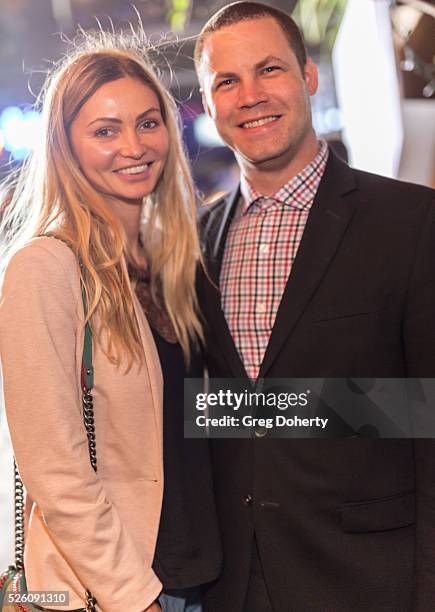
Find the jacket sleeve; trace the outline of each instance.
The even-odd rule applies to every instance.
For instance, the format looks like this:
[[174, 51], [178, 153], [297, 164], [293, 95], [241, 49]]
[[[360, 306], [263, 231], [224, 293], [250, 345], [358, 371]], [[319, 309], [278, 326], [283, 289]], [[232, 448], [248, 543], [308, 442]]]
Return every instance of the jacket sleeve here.
[[81, 295], [75, 268], [51, 251], [33, 242], [13, 256], [6, 270], [0, 301], [0, 347], [5, 405], [14, 452], [24, 484], [31, 498], [39, 507], [52, 539], [84, 586], [92, 591], [101, 609], [107, 612], [141, 612], [155, 600], [161, 590], [161, 584], [150, 567], [146, 567], [128, 531], [123, 524], [116, 508], [107, 497], [104, 487], [90, 465], [86, 432], [82, 421], [80, 384], [77, 379], [76, 344], [82, 317]]
[[[434, 419], [431, 413], [435, 408], [435, 225], [435, 201], [432, 197], [428, 207], [428, 211], [420, 238], [412, 271], [409, 280], [404, 321], [404, 345], [408, 378], [420, 378], [428, 400], [426, 406], [428, 411], [423, 420], [431, 423], [432, 432]], [[435, 440], [428, 438], [414, 440], [416, 480], [416, 544], [414, 566], [414, 587], [413, 608], [414, 612], [425, 612], [434, 608], [435, 594]], [[419, 423], [417, 432], [421, 432], [425, 429]]]

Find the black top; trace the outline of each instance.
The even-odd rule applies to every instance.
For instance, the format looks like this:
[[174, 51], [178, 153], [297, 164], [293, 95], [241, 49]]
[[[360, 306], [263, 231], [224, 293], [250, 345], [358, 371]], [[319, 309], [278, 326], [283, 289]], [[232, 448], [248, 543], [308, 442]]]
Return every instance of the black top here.
[[203, 374], [202, 360], [195, 354], [187, 375], [180, 344], [166, 341], [155, 329], [151, 328], [160, 358], [164, 382], [163, 420], [164, 424], [164, 460], [165, 480], [162, 512], [153, 568], [166, 589], [177, 589], [193, 587], [212, 580], [219, 574], [221, 562], [221, 548], [218, 530], [212, 486], [208, 440], [184, 438], [183, 398], [184, 394], [184, 376], [201, 378]]

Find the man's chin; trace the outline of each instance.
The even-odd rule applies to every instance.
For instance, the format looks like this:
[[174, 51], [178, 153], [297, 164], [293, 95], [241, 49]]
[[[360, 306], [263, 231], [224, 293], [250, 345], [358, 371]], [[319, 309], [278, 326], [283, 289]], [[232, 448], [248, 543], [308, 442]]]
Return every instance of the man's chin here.
[[282, 149], [266, 151], [262, 150], [263, 151], [239, 151], [235, 153], [236, 158], [240, 164], [247, 164], [261, 168], [272, 170], [279, 167], [284, 163], [285, 153]]

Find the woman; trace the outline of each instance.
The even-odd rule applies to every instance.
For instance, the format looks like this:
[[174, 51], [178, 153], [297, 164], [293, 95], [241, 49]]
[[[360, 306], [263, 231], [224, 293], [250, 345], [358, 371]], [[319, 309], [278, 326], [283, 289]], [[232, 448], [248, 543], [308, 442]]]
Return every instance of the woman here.
[[[163, 495], [162, 376], [158, 353], [143, 309], [145, 305], [156, 328], [181, 350], [187, 364], [201, 335], [194, 289], [195, 268], [199, 256], [192, 185], [177, 126], [175, 105], [140, 49], [140, 36], [134, 44], [120, 37], [100, 33], [95, 37], [86, 36], [74, 52], [52, 71], [42, 93], [43, 137], [39, 147], [25, 164], [14, 186], [14, 197], [4, 213], [2, 230], [7, 242], [6, 267], [0, 301], [0, 353], [3, 371], [5, 404], [16, 460], [27, 492], [30, 517], [26, 537], [25, 570], [29, 591], [69, 591], [69, 604], [56, 609], [83, 609], [88, 588], [104, 612], [157, 612], [162, 585], [152, 567]], [[81, 412], [80, 382], [85, 320], [92, 327], [97, 474], [90, 465], [88, 443]], [[206, 564], [206, 573], [181, 577], [180, 586], [185, 588], [217, 576], [219, 557], [215, 527], [211, 522], [212, 560]], [[207, 473], [201, 475], [214, 521]], [[147, 224], [143, 223], [144, 201], [151, 210]], [[177, 558], [182, 569], [185, 559]]]

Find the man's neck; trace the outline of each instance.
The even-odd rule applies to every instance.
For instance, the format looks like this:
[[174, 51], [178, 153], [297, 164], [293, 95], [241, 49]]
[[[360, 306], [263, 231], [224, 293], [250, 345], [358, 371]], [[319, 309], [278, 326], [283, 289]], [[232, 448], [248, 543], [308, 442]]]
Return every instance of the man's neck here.
[[313, 137], [309, 139], [305, 146], [283, 163], [279, 164], [276, 160], [272, 160], [263, 164], [251, 164], [240, 158], [239, 162], [242, 174], [253, 188], [259, 193], [269, 197], [274, 194], [284, 185], [303, 170], [306, 166], [312, 162], [318, 153], [318, 143], [317, 138], [313, 132]]

